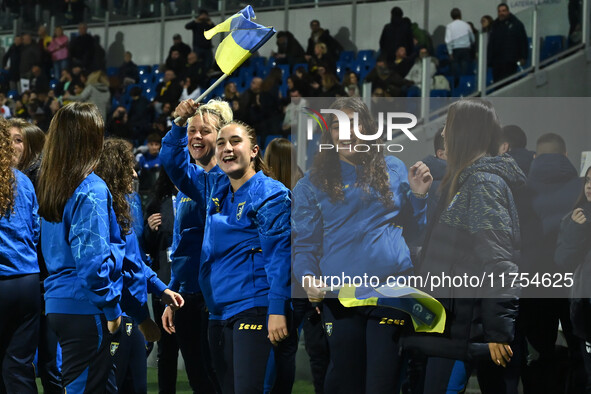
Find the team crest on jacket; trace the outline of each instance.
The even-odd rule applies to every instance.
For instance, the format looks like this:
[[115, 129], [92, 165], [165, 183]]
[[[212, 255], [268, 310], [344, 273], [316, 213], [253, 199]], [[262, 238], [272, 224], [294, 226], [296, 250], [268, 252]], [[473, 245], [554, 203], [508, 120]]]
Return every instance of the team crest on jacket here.
[[131, 336], [132, 329], [133, 325], [132, 323], [126, 323], [126, 334], [129, 336]]
[[110, 352], [111, 356], [114, 356], [119, 346], [119, 343], [117, 342], [111, 342], [110, 348]]
[[331, 336], [333, 331], [333, 324], [332, 322], [329, 322], [325, 323], [325, 330], [328, 336]]
[[238, 204], [236, 218], [238, 220], [240, 220], [242, 216], [243, 211], [245, 204], [245, 202], [242, 202]]
[[220, 213], [221, 210], [220, 207], [219, 199], [217, 198], [212, 198], [212, 201], [215, 205], [216, 213]]

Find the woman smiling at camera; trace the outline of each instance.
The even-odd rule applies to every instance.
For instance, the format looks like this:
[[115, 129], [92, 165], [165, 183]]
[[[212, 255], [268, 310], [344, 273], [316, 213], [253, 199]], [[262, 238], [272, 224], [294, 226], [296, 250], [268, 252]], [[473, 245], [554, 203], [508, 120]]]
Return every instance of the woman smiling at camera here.
[[[160, 155], [163, 166], [176, 186], [191, 199], [205, 207], [205, 230], [201, 255], [199, 282], [210, 314], [209, 339], [214, 367], [224, 393], [263, 393], [266, 367], [272, 344], [278, 346], [274, 351], [278, 372], [282, 369], [282, 342], [288, 335], [286, 315], [289, 309], [290, 285], [290, 220], [291, 198], [287, 188], [266, 175], [267, 169], [260, 155], [254, 130], [245, 124], [232, 122], [220, 128], [216, 140], [216, 160], [222, 172], [211, 171], [206, 172], [200, 167], [189, 162], [186, 122], [197, 110], [191, 99], [180, 103], [175, 114], [180, 118], [163, 140], [163, 145]], [[284, 380], [278, 376], [276, 386]]]

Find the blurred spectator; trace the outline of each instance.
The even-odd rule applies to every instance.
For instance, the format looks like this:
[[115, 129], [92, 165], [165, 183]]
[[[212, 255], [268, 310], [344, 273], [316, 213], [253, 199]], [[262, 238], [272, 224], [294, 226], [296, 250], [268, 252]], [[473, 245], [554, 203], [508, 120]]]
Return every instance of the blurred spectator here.
[[[421, 88], [422, 82], [422, 60], [427, 57], [430, 61], [429, 78], [433, 78], [437, 72], [437, 68], [438, 62], [436, 58], [430, 55], [426, 48], [421, 48], [419, 51], [419, 55], [416, 59], [414, 64], [411, 69], [407, 74], [406, 79], [413, 82], [416, 87]], [[433, 86], [430, 88], [435, 89]]]
[[409, 81], [404, 79], [397, 73], [389, 68], [388, 67], [385, 59], [380, 57], [377, 61], [375, 66], [366, 77], [366, 82], [372, 83], [372, 92], [375, 92], [377, 88], [381, 89], [383, 95], [391, 97], [401, 97], [406, 95], [406, 89], [413, 84]]
[[311, 57], [315, 55], [315, 45], [319, 43], [324, 43], [326, 46], [328, 55], [334, 59], [338, 59], [339, 55], [342, 50], [342, 46], [330, 35], [328, 30], [322, 29], [318, 20], [313, 20], [310, 22], [311, 34], [308, 40], [308, 44], [306, 52], [308, 61], [310, 56]]
[[140, 170], [139, 174], [141, 183], [142, 173], [151, 171], [151, 170], [160, 168], [160, 161], [159, 154], [161, 147], [161, 136], [155, 133], [151, 133], [153, 134], [148, 135], [147, 140], [148, 151], [144, 153], [138, 154], [136, 158], [138, 162]]
[[38, 28], [38, 39], [37, 43], [41, 54], [41, 62], [40, 64], [45, 74], [49, 77], [50, 75], [50, 71], [52, 67], [52, 63], [51, 54], [48, 49], [49, 46], [52, 40], [51, 36], [47, 34], [47, 29], [45, 25], [40, 25]]
[[190, 52], [187, 58], [187, 62], [182, 71], [182, 74], [179, 74], [184, 78], [189, 77], [193, 83], [199, 86], [204, 90], [207, 86], [207, 72], [208, 68], [205, 67], [204, 62], [199, 59], [196, 52]]
[[173, 39], [173, 45], [170, 47], [168, 56], [166, 62], [170, 59], [173, 51], [178, 51], [179, 55], [181, 59], [181, 64], [185, 65], [187, 58], [188, 54], [191, 52], [191, 48], [186, 44], [182, 40], [181, 34], [174, 34]]
[[14, 37], [14, 41], [13, 43], [3, 57], [2, 63], [2, 67], [8, 71], [9, 85], [11, 90], [17, 90], [18, 84], [20, 77], [20, 64], [22, 44], [22, 37], [18, 35]]
[[14, 116], [25, 120], [29, 119], [30, 117], [26, 108], [20, 99], [16, 99], [18, 100], [15, 100], [15, 111]]
[[50, 116], [50, 118], [54, 118], [53, 117], [57, 111], [61, 108], [61, 104], [59, 100], [55, 98], [52, 98], [49, 104]]
[[185, 25], [185, 29], [193, 31], [193, 50], [202, 61], [206, 72], [210, 69], [213, 64], [212, 45], [211, 41], [206, 39], [204, 36], [204, 31], [208, 30], [214, 27], [214, 25], [209, 16], [208, 12], [202, 8], [195, 20], [190, 22]]
[[6, 97], [4, 93], [0, 92], [0, 116], [5, 117], [3, 118], [8, 119], [12, 117], [12, 115], [10, 109], [6, 103], [7, 101]]
[[224, 90], [224, 94], [223, 96], [224, 100], [229, 101], [227, 102], [232, 102], [232, 100], [236, 100], [239, 99], [240, 95], [237, 89], [236, 83], [232, 82], [228, 82], [225, 86]]
[[64, 5], [65, 17], [68, 25], [71, 24], [77, 24], [83, 21], [84, 17], [84, 9], [86, 5], [84, 0], [64, 0]]
[[121, 138], [128, 140], [132, 139], [130, 128], [128, 122], [128, 116], [126, 108], [123, 106], [118, 106], [113, 112], [112, 117], [107, 127], [107, 131], [109, 135], [114, 137]]
[[503, 79], [517, 72], [519, 63], [523, 67], [528, 56], [528, 50], [529, 46], [527, 37], [523, 23], [519, 19], [509, 12], [509, 8], [507, 4], [501, 4], [497, 7], [498, 13], [498, 17], [493, 24], [488, 43], [488, 63], [492, 67], [493, 79], [495, 82]]
[[95, 71], [99, 70], [106, 71], [106, 53], [104, 49], [100, 43], [100, 36], [96, 35], [93, 37], [94, 53], [92, 60], [92, 65], [89, 71]]
[[68, 67], [68, 55], [69, 57], [68, 48], [68, 37], [63, 34], [63, 30], [61, 26], [57, 26], [54, 30], [54, 36], [47, 48], [51, 55], [53, 63], [54, 74], [54, 78], [60, 78], [62, 71]]
[[304, 63], [306, 60], [304, 49], [290, 31], [281, 31], [277, 33], [277, 52], [272, 52], [271, 56], [275, 57], [278, 64], [288, 64], [291, 66], [298, 63]]
[[170, 54], [166, 60], [165, 65], [168, 70], [174, 71], [175, 75], [179, 76], [183, 75], [185, 67], [186, 62], [186, 58], [183, 58], [178, 50], [176, 48], [170, 52]]
[[[276, 118], [278, 97], [274, 97], [268, 92], [262, 92], [263, 80], [259, 77], [254, 77], [251, 82], [250, 87], [241, 95], [239, 105], [240, 111], [238, 119], [241, 120], [255, 128], [257, 136], [260, 136], [262, 143], [270, 129], [273, 122]], [[271, 81], [274, 77], [268, 78], [267, 81]], [[273, 85], [267, 82], [268, 87]], [[279, 124], [279, 130], [282, 128]]]
[[177, 103], [182, 93], [182, 88], [179, 81], [176, 76], [175, 72], [172, 70], [165, 70], [163, 81], [157, 85], [156, 90], [157, 95], [155, 101], [161, 105], [156, 105], [156, 109], [158, 113], [162, 112], [162, 107], [164, 103]]
[[41, 52], [38, 46], [34, 43], [33, 43], [31, 35], [28, 32], [23, 35], [23, 42], [21, 50], [20, 65], [20, 78], [30, 78], [33, 65], [41, 63]]
[[302, 113], [304, 107], [308, 105], [306, 100], [302, 98], [302, 93], [295, 87], [289, 91], [291, 102], [287, 106], [285, 110], [285, 114], [282, 125], [283, 135], [288, 134], [293, 131], [296, 132], [295, 128], [298, 123], [300, 113]]
[[143, 142], [150, 129], [151, 124], [154, 117], [153, 109], [149, 100], [141, 95], [142, 91], [141, 87], [135, 86], [130, 91], [131, 102], [128, 117], [128, 124], [131, 131], [131, 138], [138, 144]]
[[393, 66], [394, 71], [404, 78], [408, 73], [412, 67], [414, 63], [415, 56], [409, 57], [405, 48], [402, 46], [397, 49], [396, 53], [396, 57], [394, 61], [394, 68]]
[[321, 96], [324, 97], [343, 97], [347, 96], [347, 94], [339, 83], [337, 77], [333, 74], [328, 72], [323, 75], [322, 79]]
[[108, 109], [110, 95], [109, 90], [109, 83], [108, 78], [105, 72], [100, 69], [89, 74], [87, 82], [83, 91], [79, 94], [72, 96], [67, 92], [64, 94], [64, 98], [70, 101], [87, 102], [94, 103], [103, 117], [103, 118], [106, 123], [107, 115], [107, 107]]
[[186, 77], [182, 85], [183, 89], [179, 100], [181, 101], [185, 100], [190, 99], [196, 100], [201, 94], [201, 90], [197, 84], [190, 77]]
[[325, 70], [331, 73], [336, 73], [336, 62], [334, 58], [329, 54], [326, 44], [322, 43], [317, 43], [314, 47], [314, 55], [309, 58], [309, 69], [314, 72], [321, 66], [325, 68]]
[[462, 16], [461, 11], [457, 8], [452, 8], [450, 15], [453, 21], [446, 26], [445, 40], [452, 65], [452, 72], [456, 81], [456, 85], [460, 75], [467, 75], [469, 72], [469, 68], [472, 57], [472, 46], [475, 42], [475, 38], [471, 27], [465, 22], [461, 20]]
[[63, 96], [63, 94], [68, 90], [70, 94], [74, 94], [74, 85], [72, 84], [73, 78], [70, 70], [66, 68], [67, 69], [62, 69], [60, 78], [58, 83], [54, 92], [57, 97]]
[[78, 35], [71, 40], [69, 50], [71, 65], [72, 68], [79, 67], [90, 70], [92, 68], [95, 48], [95, 43], [93, 37], [88, 32], [88, 28], [85, 22], [78, 25]]
[[380, 48], [381, 54], [389, 64], [393, 64], [397, 51], [401, 46], [405, 48], [408, 54], [412, 53], [413, 46], [413, 35], [410, 24], [403, 20], [403, 12], [401, 8], [397, 7], [393, 7], [391, 11], [391, 22], [384, 26], [380, 39]]
[[50, 88], [49, 84], [49, 80], [47, 76], [38, 63], [32, 67], [31, 72], [30, 89], [38, 93], [45, 93], [49, 92]]
[[357, 75], [355, 72], [349, 71], [345, 76], [343, 82], [343, 86], [346, 92], [349, 97], [361, 97], [361, 93], [359, 85], [359, 80]]
[[499, 152], [499, 154], [507, 153], [513, 157], [523, 172], [528, 175], [531, 164], [534, 159], [535, 153], [526, 149], [527, 141], [527, 137], [524, 131], [518, 125], [507, 125], [502, 128], [501, 145]]
[[417, 25], [419, 24], [415, 22], [411, 24], [411, 29], [413, 36], [413, 40], [414, 48], [412, 52], [413, 53], [421, 48], [427, 48], [429, 53], [434, 53], [433, 42], [432, 44], [432, 39], [428, 31], [422, 29]]
[[483, 15], [480, 21], [483, 34], [484, 32], [488, 33], [491, 31], [494, 21], [491, 15]]
[[124, 61], [119, 69], [119, 78], [122, 82], [124, 87], [130, 84], [138, 83], [139, 79], [139, 72], [138, 67], [132, 60], [132, 55], [130, 51], [126, 51], [124, 55]]
[[582, 0], [568, 0], [568, 16], [569, 24], [568, 43], [569, 47], [576, 44], [580, 43], [582, 38], [582, 23], [581, 25], [582, 17]]

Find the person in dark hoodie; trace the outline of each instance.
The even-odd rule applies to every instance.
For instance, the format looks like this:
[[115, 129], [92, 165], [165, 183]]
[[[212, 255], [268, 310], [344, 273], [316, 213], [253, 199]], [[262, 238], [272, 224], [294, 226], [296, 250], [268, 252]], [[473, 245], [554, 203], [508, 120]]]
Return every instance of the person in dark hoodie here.
[[279, 64], [288, 64], [291, 66], [298, 63], [305, 63], [306, 61], [304, 49], [290, 31], [281, 31], [277, 33], [277, 52], [272, 54]]
[[527, 141], [527, 137], [524, 131], [518, 125], [507, 125], [502, 128], [501, 145], [499, 152], [499, 154], [507, 153], [515, 159], [519, 166], [526, 176], [529, 174], [529, 169], [536, 153], [526, 149]]
[[[533, 234], [528, 235], [532, 242], [523, 242], [523, 260], [520, 271], [532, 273], [554, 273], [558, 270], [554, 258], [561, 219], [572, 209], [582, 187], [582, 181], [573, 165], [567, 157], [566, 144], [563, 138], [557, 134], [549, 133], [541, 136], [537, 141], [536, 155], [531, 164], [527, 182], [527, 196], [532, 213], [525, 219], [527, 227]], [[569, 304], [566, 292], [563, 298], [526, 299], [522, 302], [521, 313], [525, 329], [525, 334], [529, 343], [540, 355], [525, 367], [522, 378], [526, 392], [558, 392], [558, 364], [555, 351], [559, 320], [568, 344], [571, 366], [578, 354], [578, 343], [572, 332], [569, 315]]]
[[401, 47], [405, 47], [407, 55], [412, 55], [414, 45], [411, 24], [403, 19], [403, 10], [399, 7], [393, 7], [391, 11], [391, 22], [385, 25], [381, 34], [380, 41], [380, 46], [381, 56], [385, 57], [389, 65], [393, 65], [397, 50]]
[[328, 53], [333, 59], [338, 59], [341, 51], [342, 51], [342, 47], [330, 34], [328, 30], [320, 27], [320, 22], [317, 20], [313, 20], [310, 22], [311, 34], [309, 38], [306, 51], [306, 57], [309, 61], [308, 55], [310, 57], [314, 56], [315, 52], [315, 45], [319, 43], [324, 43], [328, 49]]
[[586, 378], [585, 393], [591, 392], [591, 310], [589, 281], [591, 277], [591, 166], [585, 173], [584, 186], [572, 212], [566, 215], [562, 220], [556, 249], [555, 258], [557, 264], [568, 272], [574, 272], [574, 285], [571, 292], [570, 307], [570, 317], [574, 334], [577, 338], [582, 355]]
[[0, 343], [0, 385], [5, 393], [37, 393], [33, 361], [39, 337], [39, 317], [41, 312], [39, 282], [39, 267], [37, 257], [37, 244], [39, 236], [39, 227], [38, 206], [34, 188], [30, 180], [23, 174], [14, 168], [14, 151], [7, 121], [0, 117], [0, 312], [3, 317], [0, 321], [1, 338]]
[[[494, 108], [490, 102], [479, 99], [468, 99], [456, 102], [450, 106], [443, 134], [447, 156], [447, 170], [440, 186], [442, 191], [434, 219], [428, 229], [418, 269], [422, 275], [444, 273], [451, 275], [476, 274], [480, 276], [482, 272], [517, 273], [516, 261], [519, 245], [519, 232], [518, 217], [511, 190], [525, 182], [525, 176], [509, 155], [497, 156], [501, 129]], [[487, 359], [494, 364], [505, 367], [514, 355], [509, 344], [513, 339], [518, 307], [519, 288], [512, 286], [487, 288], [477, 294], [469, 287], [441, 287], [433, 290], [448, 312], [445, 334], [414, 336], [407, 339], [406, 344], [409, 349], [420, 349], [427, 357], [424, 394], [463, 392], [475, 362]]]

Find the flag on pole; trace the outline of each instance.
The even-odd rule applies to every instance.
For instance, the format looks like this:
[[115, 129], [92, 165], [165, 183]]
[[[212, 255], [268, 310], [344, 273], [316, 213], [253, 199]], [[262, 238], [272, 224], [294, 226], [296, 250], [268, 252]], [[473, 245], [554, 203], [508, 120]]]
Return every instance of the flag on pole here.
[[412, 287], [398, 287], [382, 286], [377, 288], [345, 286], [339, 290], [338, 298], [342, 305], [346, 307], [369, 306], [379, 306], [397, 309], [405, 312], [409, 314], [416, 332], [443, 333], [445, 328], [446, 318], [446, 312], [442, 304], [430, 295]]
[[230, 74], [235, 70], [274, 35], [276, 31], [273, 27], [266, 27], [250, 21], [255, 18], [254, 11], [250, 5], [211, 29], [204, 32], [205, 37], [209, 40], [218, 33], [227, 32], [231, 32], [219, 45], [216, 51], [215, 58], [217, 63], [222, 71], [226, 74]]

